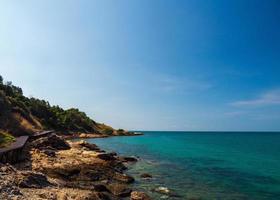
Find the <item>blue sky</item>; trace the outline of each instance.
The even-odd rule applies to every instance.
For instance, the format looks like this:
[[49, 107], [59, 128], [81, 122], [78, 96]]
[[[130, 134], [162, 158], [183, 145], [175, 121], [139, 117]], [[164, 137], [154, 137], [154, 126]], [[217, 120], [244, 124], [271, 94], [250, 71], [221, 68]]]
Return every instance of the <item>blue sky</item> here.
[[276, 0], [236, 0], [232, 1], [212, 0], [168, 0], [125, 0], [100, 0], [34, 1], [16, 0], [14, 1], [2, 1], [0, 9], [0, 74], [6, 79], [22, 87], [26, 95], [47, 99], [52, 104], [58, 104], [65, 108], [78, 107], [97, 121], [107, 123], [117, 128], [136, 130], [280, 130], [280, 2]]

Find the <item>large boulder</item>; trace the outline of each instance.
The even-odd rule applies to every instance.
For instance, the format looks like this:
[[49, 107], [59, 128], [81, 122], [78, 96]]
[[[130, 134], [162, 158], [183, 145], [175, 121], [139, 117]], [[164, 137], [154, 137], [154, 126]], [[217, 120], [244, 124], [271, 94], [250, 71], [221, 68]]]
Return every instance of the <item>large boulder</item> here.
[[60, 150], [66, 150], [70, 149], [70, 146], [66, 141], [54, 134], [51, 135], [47, 137], [43, 137], [36, 140], [32, 142], [31, 146], [34, 148], [36, 148], [41, 150], [49, 148], [51, 149]]
[[106, 161], [112, 161], [116, 160], [115, 153], [101, 153], [97, 155], [98, 158]]

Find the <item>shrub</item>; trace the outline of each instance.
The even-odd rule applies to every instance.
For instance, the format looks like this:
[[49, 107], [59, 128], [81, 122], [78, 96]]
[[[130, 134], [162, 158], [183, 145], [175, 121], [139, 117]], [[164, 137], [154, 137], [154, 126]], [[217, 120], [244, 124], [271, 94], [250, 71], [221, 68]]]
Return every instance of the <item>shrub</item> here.
[[14, 141], [15, 139], [13, 136], [6, 132], [2, 131], [0, 131], [0, 147], [6, 146], [7, 145]]

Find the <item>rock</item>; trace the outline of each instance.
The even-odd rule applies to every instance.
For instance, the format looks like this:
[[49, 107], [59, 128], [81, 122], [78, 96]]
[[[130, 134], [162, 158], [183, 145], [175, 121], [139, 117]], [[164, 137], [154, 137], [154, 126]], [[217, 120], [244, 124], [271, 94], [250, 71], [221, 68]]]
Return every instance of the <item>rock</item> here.
[[53, 134], [48, 137], [46, 137], [40, 138], [32, 142], [32, 143], [31, 147], [36, 148], [41, 150], [51, 148], [49, 149], [62, 150], [67, 150], [71, 148], [67, 142], [56, 135], [54, 134]]
[[155, 189], [154, 190], [154, 191], [162, 194], [169, 194], [170, 192], [170, 190], [166, 187], [159, 187]]
[[87, 200], [111, 200], [111, 199], [107, 194], [99, 192], [94, 193], [90, 198], [84, 199]]
[[44, 174], [40, 173], [30, 172], [22, 172], [21, 175], [23, 176], [18, 182], [19, 187], [26, 188], [41, 188], [46, 187], [51, 185]]
[[108, 188], [111, 192], [114, 195], [120, 197], [126, 197], [130, 196], [131, 191], [133, 190], [130, 189], [126, 187], [128, 186], [124, 184], [114, 183], [115, 184], [110, 184], [108, 187]]
[[87, 170], [82, 171], [82, 175], [88, 179], [88, 180], [92, 181], [96, 181], [100, 180], [101, 176], [102, 178], [102, 173], [98, 172], [100, 171], [92, 170], [89, 169]]
[[[100, 192], [95, 192], [81, 191], [77, 191], [75, 192], [77, 193], [73, 194], [74, 191], [59, 191], [55, 198], [50, 198], [49, 196], [45, 196], [45, 195], [41, 198], [39, 199], [44, 199], [65, 200], [111, 200], [111, 199], [107, 194]], [[34, 198], [33, 200], [35, 200]]]
[[101, 184], [97, 184], [95, 185], [94, 186], [94, 191], [99, 192], [110, 192], [110, 190], [105, 186], [107, 185]]
[[69, 180], [74, 177], [80, 174], [80, 169], [75, 167], [70, 167], [69, 165], [69, 168], [62, 168], [54, 169], [53, 173], [58, 176], [58, 177], [63, 179], [65, 180]]
[[113, 155], [115, 154], [109, 153], [101, 153], [97, 155], [97, 157], [103, 160], [107, 161], [111, 161], [116, 160], [115, 156]]
[[114, 169], [118, 172], [124, 172], [122, 171], [129, 169], [121, 162], [117, 162], [114, 167]]
[[130, 200], [151, 200], [151, 199], [146, 193], [137, 191], [133, 191], [131, 194]]
[[144, 179], [148, 179], [152, 178], [152, 175], [151, 175], [147, 173], [144, 173], [139, 176]]
[[115, 152], [111, 152], [109, 153], [113, 156], [117, 156], [117, 153]]
[[107, 151], [101, 150], [95, 150], [96, 152], [101, 153], [105, 153]]
[[51, 149], [44, 149], [42, 152], [51, 157], [55, 157], [56, 155], [55, 151]]
[[78, 146], [86, 148], [87, 150], [94, 151], [99, 151], [100, 150], [98, 146], [94, 144], [89, 143], [83, 140], [80, 141], [75, 143], [75, 146]]
[[6, 200], [11, 199], [21, 199], [23, 196], [16, 182], [16, 177], [17, 179], [18, 174], [17, 170], [10, 165], [8, 164], [1, 164], [0, 162], [0, 199]]
[[132, 183], [134, 182], [134, 178], [128, 175], [121, 173], [116, 172], [114, 176], [113, 175], [113, 179], [119, 182], [125, 183], [129, 184], [127, 183]]
[[133, 157], [120, 157], [120, 160], [124, 162], [137, 162], [138, 161], [137, 158]]
[[16, 169], [9, 164], [4, 164], [0, 163], [0, 174], [2, 175], [14, 173], [16, 172]]

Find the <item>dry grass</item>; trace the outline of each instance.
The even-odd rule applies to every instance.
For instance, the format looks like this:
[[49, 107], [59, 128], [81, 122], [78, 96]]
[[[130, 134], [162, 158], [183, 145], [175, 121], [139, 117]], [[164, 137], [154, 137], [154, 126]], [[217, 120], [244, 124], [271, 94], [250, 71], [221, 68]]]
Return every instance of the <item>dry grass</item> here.
[[19, 114], [18, 113], [14, 113], [13, 115], [15, 119], [19, 122], [21, 128], [27, 132], [29, 133], [33, 133], [41, 129], [42, 127], [38, 121], [35, 121], [38, 123], [35, 125], [33, 124]]

